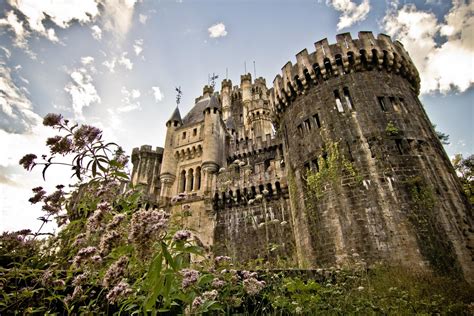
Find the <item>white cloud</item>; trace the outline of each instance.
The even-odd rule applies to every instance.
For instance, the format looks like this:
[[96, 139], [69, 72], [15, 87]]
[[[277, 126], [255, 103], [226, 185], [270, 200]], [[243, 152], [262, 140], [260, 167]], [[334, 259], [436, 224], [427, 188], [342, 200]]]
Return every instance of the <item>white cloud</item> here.
[[227, 34], [226, 28], [224, 24], [221, 22], [222, 23], [215, 24], [208, 28], [209, 36], [212, 38], [225, 37]]
[[128, 53], [127, 52], [123, 52], [119, 57], [114, 56], [109, 60], [107, 60], [102, 63], [105, 67], [109, 69], [110, 72], [115, 72], [117, 64], [118, 65], [125, 67], [124, 68], [128, 70], [132, 70], [133, 68], [133, 62], [127, 57]]
[[[440, 22], [433, 13], [419, 10], [413, 4], [405, 5], [400, 9], [389, 11], [383, 21], [383, 27], [388, 34], [400, 40], [404, 45], [418, 69], [421, 77], [421, 92], [426, 93], [437, 91], [444, 93], [450, 92], [453, 88], [462, 92], [468, 89], [474, 82], [474, 73], [473, 69], [474, 57], [474, 16], [468, 3], [458, 0], [454, 0], [452, 9], [444, 16], [444, 21]], [[445, 42], [438, 42], [441, 36]]]
[[[59, 41], [53, 28], [46, 29], [43, 23], [44, 20], [52, 21], [56, 25], [62, 28], [68, 28], [73, 21], [77, 21], [81, 23], [86, 23], [91, 21], [99, 12], [96, 1], [92, 0], [71, 0], [67, 1], [57, 0], [44, 1], [30, 0], [9, 0], [11, 6], [17, 9], [24, 15], [30, 29], [35, 32], [47, 38], [51, 41], [55, 42]], [[10, 25], [13, 27], [15, 21], [11, 21]], [[18, 40], [18, 33], [15, 31], [17, 38]]]
[[94, 58], [90, 56], [85, 56], [87, 57], [82, 57], [81, 59], [81, 63], [84, 65], [89, 65], [89, 64], [93, 63], [94, 59]]
[[143, 50], [143, 39], [138, 39], [140, 40], [136, 40], [133, 46], [134, 51], [137, 56], [140, 55], [140, 54]]
[[25, 29], [23, 21], [20, 21], [14, 11], [10, 11], [6, 14], [6, 18], [0, 19], [0, 26], [5, 27], [9, 27], [14, 32], [15, 36], [15, 40], [14, 44], [18, 47], [26, 49], [28, 47], [27, 40], [28, 35], [29, 37], [29, 32]]
[[28, 90], [24, 87], [18, 87], [13, 80], [10, 68], [0, 61], [0, 129], [8, 132], [9, 133], [23, 133], [31, 131], [31, 126], [38, 123], [41, 119], [37, 114], [33, 112], [33, 107], [31, 101], [27, 98]]
[[140, 103], [138, 99], [141, 95], [140, 91], [137, 89], [133, 89], [130, 91], [125, 88], [127, 87], [122, 87], [121, 89], [123, 106], [117, 108], [117, 112], [121, 113], [124, 112], [129, 112], [134, 110], [141, 109]]
[[147, 24], [146, 23], [148, 19], [148, 16], [143, 14], [139, 14], [139, 22], [143, 24]]
[[338, 30], [349, 27], [358, 22], [365, 20], [371, 8], [369, 0], [364, 0], [358, 5], [354, 2], [350, 0], [326, 0], [326, 5], [331, 6], [336, 10], [343, 14], [339, 17], [339, 21], [337, 25]]
[[89, 106], [94, 103], [100, 103], [101, 99], [93, 83], [93, 79], [89, 72], [94, 72], [93, 66], [86, 62], [85, 66], [89, 66], [88, 68], [84, 67], [79, 68], [72, 71], [70, 75], [72, 80], [66, 86], [64, 90], [70, 94], [72, 101], [72, 106], [76, 119], [83, 119], [83, 108]]
[[[131, 27], [134, 10], [134, 6], [139, 0], [50, 0], [46, 1], [34, 0], [7, 0], [11, 6], [20, 12], [22, 17], [24, 16], [24, 21], [20, 21], [17, 15], [13, 10], [6, 13], [6, 17], [0, 20], [0, 26], [5, 26], [9, 27], [14, 31], [16, 44], [19, 47], [26, 49], [28, 36], [32, 33], [38, 34], [45, 37], [51, 41], [58, 42], [59, 40], [54, 29], [45, 27], [45, 23], [50, 22], [61, 28], [67, 28], [75, 22], [86, 24], [99, 20], [105, 30], [112, 32], [117, 38], [123, 39]], [[97, 24], [91, 27], [93, 36], [96, 40], [100, 40], [102, 36], [102, 30]], [[146, 19], [141, 16], [141, 20]]]
[[91, 27], [92, 33], [93, 38], [97, 40], [101, 40], [102, 36], [102, 32], [101, 28], [97, 25], [94, 25]]
[[154, 97], [156, 102], [162, 101], [164, 97], [164, 94], [163, 94], [158, 86], [153, 86], [152, 89]]
[[115, 36], [119, 39], [123, 39], [128, 32], [132, 24], [132, 20], [134, 11], [134, 5], [139, 0], [103, 0], [104, 13], [102, 17], [103, 21], [103, 25], [105, 30], [113, 32]]
[[126, 52], [125, 52], [118, 58], [117, 63], [123, 66], [128, 70], [132, 70], [133, 66], [133, 64], [129, 58], [127, 57], [128, 53]]

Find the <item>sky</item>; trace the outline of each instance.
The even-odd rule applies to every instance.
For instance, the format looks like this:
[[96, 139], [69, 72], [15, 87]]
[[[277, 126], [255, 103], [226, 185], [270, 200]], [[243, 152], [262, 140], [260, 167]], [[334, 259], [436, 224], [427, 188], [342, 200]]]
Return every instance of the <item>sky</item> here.
[[[175, 107], [175, 87], [180, 86], [183, 92], [180, 108], [182, 116], [190, 109], [212, 73], [219, 76], [216, 87], [220, 90], [220, 83], [227, 75], [234, 85], [240, 83], [240, 76], [246, 70], [256, 75], [266, 78], [268, 86], [287, 61], [295, 62], [295, 54], [305, 48], [314, 52], [314, 42], [326, 38], [333, 44], [337, 33], [350, 32], [355, 39], [359, 30], [387, 34], [402, 42], [419, 70], [421, 78], [421, 100], [431, 120], [439, 130], [450, 135], [450, 144], [444, 147], [450, 157], [459, 152], [465, 156], [474, 153], [474, 136], [472, 126], [474, 119], [474, 5], [471, 0], [420, 0], [416, 1], [350, 0], [262, 0], [258, 1], [238, 0], [171, 0], [167, 1], [135, 0], [0, 0], [0, 232], [28, 228], [35, 230], [42, 224], [35, 219], [42, 215], [39, 205], [30, 205], [31, 187], [42, 186], [49, 190], [56, 185], [70, 183], [70, 169], [50, 168], [45, 183], [38, 168], [29, 173], [18, 165], [19, 158], [28, 153], [48, 153], [45, 143], [46, 137], [54, 136], [55, 132], [42, 126], [42, 117], [48, 113], [59, 113], [71, 120], [103, 128], [104, 139], [118, 142], [128, 152], [141, 145], [163, 146], [166, 131], [165, 124]], [[54, 230], [54, 224], [45, 229]]]

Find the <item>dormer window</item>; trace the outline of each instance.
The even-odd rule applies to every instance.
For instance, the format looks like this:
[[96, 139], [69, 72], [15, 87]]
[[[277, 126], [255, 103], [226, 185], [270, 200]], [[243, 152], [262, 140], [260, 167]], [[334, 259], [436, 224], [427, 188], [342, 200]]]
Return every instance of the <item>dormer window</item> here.
[[182, 135], [182, 139], [186, 139], [186, 132], [183, 132]]
[[196, 136], [197, 134], [197, 128], [194, 128], [193, 131], [193, 136]]

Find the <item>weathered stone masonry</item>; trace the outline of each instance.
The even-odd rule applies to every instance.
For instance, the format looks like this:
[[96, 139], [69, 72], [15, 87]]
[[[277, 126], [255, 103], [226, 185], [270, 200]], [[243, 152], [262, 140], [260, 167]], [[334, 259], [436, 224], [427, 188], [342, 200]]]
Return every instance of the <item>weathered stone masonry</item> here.
[[250, 74], [242, 75], [240, 86], [232, 86], [231, 80], [223, 80], [219, 94], [207, 85], [191, 111], [182, 119], [177, 108], [168, 122], [165, 148], [154, 151], [145, 146], [134, 150], [132, 161], [134, 165], [133, 182], [145, 184], [146, 199], [152, 205], [167, 207], [175, 214], [185, 214], [183, 224], [196, 230], [199, 238], [217, 254], [226, 254], [242, 261], [263, 258], [271, 262], [284, 261], [287, 266], [300, 267], [340, 266], [349, 264], [354, 253], [369, 263], [381, 261], [424, 267], [474, 280], [472, 209], [463, 194], [453, 169], [418, 98], [419, 86], [418, 72], [401, 44], [382, 34], [376, 38], [369, 32], [359, 32], [359, 39], [352, 39], [348, 33], [338, 35], [334, 45], [324, 40], [315, 43], [315, 51], [309, 54], [305, 49], [296, 55], [296, 65], [288, 62], [273, 82], [273, 87], [268, 91], [263, 77], [252, 82]]

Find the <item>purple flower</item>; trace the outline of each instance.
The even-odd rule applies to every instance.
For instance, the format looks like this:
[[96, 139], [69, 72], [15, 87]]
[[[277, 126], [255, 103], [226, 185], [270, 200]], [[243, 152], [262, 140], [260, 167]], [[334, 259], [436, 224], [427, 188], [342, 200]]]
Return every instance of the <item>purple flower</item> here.
[[148, 254], [150, 242], [153, 242], [159, 239], [163, 232], [167, 227], [169, 215], [162, 210], [139, 210], [133, 214], [130, 224], [130, 229], [129, 240], [139, 246], [144, 257]]
[[211, 286], [214, 288], [218, 289], [222, 288], [225, 284], [225, 281], [221, 280], [217, 278], [214, 278], [212, 282], [211, 281]]
[[74, 266], [78, 266], [83, 262], [87, 260], [98, 253], [98, 251], [96, 247], [90, 246], [89, 247], [80, 249], [77, 254], [74, 258], [73, 260], [73, 264]]
[[178, 231], [174, 234], [173, 239], [175, 241], [186, 241], [189, 237], [190, 239], [191, 233], [189, 231], [185, 230], [181, 230], [179, 231]]
[[243, 278], [245, 279], [254, 278], [258, 275], [257, 274], [256, 272], [251, 272], [244, 270], [241, 273]]
[[196, 309], [204, 303], [204, 301], [202, 297], [198, 296], [193, 300], [192, 304], [192, 308], [195, 309]]
[[253, 296], [254, 295], [258, 294], [265, 286], [265, 282], [264, 281], [260, 281], [252, 277], [251, 278], [245, 279], [243, 282], [243, 286], [246, 293]]
[[218, 298], [218, 294], [217, 290], [214, 289], [214, 290], [204, 292], [202, 295], [206, 300], [216, 300], [217, 296]]
[[62, 115], [58, 114], [50, 113], [46, 115], [43, 120], [43, 125], [53, 127], [62, 125], [61, 124], [61, 122], [63, 118]]
[[227, 256], [216, 256], [218, 257], [214, 257], [216, 258], [214, 259], [217, 264], [221, 263], [222, 262], [227, 262], [231, 260], [231, 258]]
[[41, 209], [49, 214], [55, 214], [59, 213], [61, 209], [59, 207], [48, 204], [44, 204]]
[[46, 190], [45, 192], [42, 187], [37, 187], [31, 190], [36, 194], [34, 196], [29, 199], [29, 202], [33, 204], [35, 204], [41, 201], [45, 195], [46, 194]]
[[120, 236], [116, 231], [112, 230], [113, 231], [107, 231], [101, 238], [99, 247], [101, 254], [106, 255], [109, 253], [112, 248], [112, 247], [117, 240], [118, 240]]
[[125, 273], [125, 269], [126, 269], [128, 263], [128, 259], [126, 256], [122, 256], [115, 262], [111, 265], [104, 276], [103, 280], [102, 281], [103, 286], [108, 288], [117, 283], [118, 280], [122, 278]]
[[113, 218], [111, 222], [107, 224], [107, 225], [106, 229], [109, 230], [115, 229], [125, 218], [126, 216], [123, 214], [116, 214]]
[[51, 153], [53, 154], [57, 153], [63, 155], [65, 155], [69, 153], [73, 150], [73, 144], [71, 139], [67, 137], [55, 136], [56, 137], [48, 138], [46, 143], [50, 148]]
[[102, 131], [99, 129], [95, 127], [87, 125], [82, 125], [77, 129], [75, 130], [74, 134], [74, 138], [75, 144], [77, 148], [82, 148], [88, 144], [91, 143], [100, 138]]
[[180, 271], [180, 273], [183, 277], [182, 284], [183, 289], [187, 288], [196, 283], [199, 277], [199, 272], [195, 270], [191, 269], [184, 269]]
[[28, 171], [32, 169], [36, 164], [34, 161], [37, 157], [36, 155], [32, 154], [27, 154], [20, 159], [19, 164], [23, 166]]
[[108, 301], [112, 304], [113, 304], [124, 298], [126, 298], [132, 291], [131, 287], [130, 286], [127, 282], [121, 281], [120, 283], [116, 285], [113, 289], [110, 290], [106, 297]]

